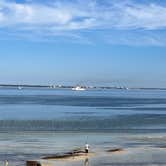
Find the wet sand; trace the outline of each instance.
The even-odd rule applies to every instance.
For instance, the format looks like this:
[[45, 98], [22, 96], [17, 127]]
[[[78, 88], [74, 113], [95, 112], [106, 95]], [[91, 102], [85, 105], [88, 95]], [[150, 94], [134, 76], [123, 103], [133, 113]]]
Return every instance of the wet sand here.
[[53, 166], [57, 164], [60, 165], [70, 165], [79, 164], [83, 163], [84, 166], [88, 166], [90, 162], [91, 159], [96, 159], [103, 156], [108, 156], [109, 158], [109, 155], [115, 153], [119, 153], [124, 152], [124, 149], [120, 148], [110, 148], [110, 149], [103, 151], [92, 152], [86, 153], [82, 150], [75, 150], [68, 152], [60, 154], [52, 155], [53, 156], [48, 156], [44, 157], [40, 160], [38, 161], [40, 162], [42, 166]]
[[90, 152], [88, 155], [82, 154], [72, 157], [59, 158], [44, 160], [40, 160], [42, 166], [57, 166], [55, 165], [62, 166], [91, 166], [89, 165], [98, 166], [105, 166], [103, 165], [109, 166], [113, 165], [114, 166], [134, 166], [132, 165], [141, 166], [165, 166], [165, 161], [163, 161], [163, 157], [164, 159], [166, 154], [166, 150], [165, 148], [146, 146], [142, 146], [138, 147], [135, 147], [123, 149], [121, 148], [115, 148], [117, 149], [111, 148], [106, 150], [100, 149], [99, 151], [95, 152]]
[[[93, 134], [89, 134], [88, 142], [90, 145], [90, 153], [88, 154], [81, 153], [74, 156], [71, 149], [80, 150], [78, 147], [82, 147], [84, 145], [80, 139], [82, 139], [84, 134], [81, 135], [81, 133], [75, 134], [75, 139], [72, 143], [73, 138], [73, 134], [65, 133], [61, 133], [53, 135], [49, 135], [48, 133], [41, 133], [40, 136], [43, 139], [39, 142], [35, 142], [36, 137], [39, 138], [38, 133], [37, 135], [33, 133], [27, 134], [21, 137], [17, 134], [15, 135], [11, 135], [7, 134], [7, 138], [12, 138], [12, 141], [14, 136], [18, 138], [16, 142], [10, 143], [5, 137], [3, 141], [2, 139], [5, 134], [4, 132], [1, 136], [1, 153], [9, 148], [10, 152], [16, 147], [20, 147], [16, 149], [19, 154], [14, 156], [10, 154], [2, 156], [0, 163], [0, 165], [4, 165], [5, 159], [9, 160], [9, 165], [14, 166], [25, 166], [25, 162], [28, 160], [35, 160], [39, 161], [45, 166], [81, 166], [89, 164], [93, 166], [153, 166], [165, 166], [166, 160], [166, 135], [164, 134], [114, 134], [113, 133], [106, 135]], [[32, 154], [26, 156], [25, 152]], [[50, 157], [50, 159], [42, 159], [45, 157]], [[23, 142], [19, 142], [21, 138]], [[62, 156], [65, 154], [65, 157]], [[15, 151], [12, 153], [16, 153]]]

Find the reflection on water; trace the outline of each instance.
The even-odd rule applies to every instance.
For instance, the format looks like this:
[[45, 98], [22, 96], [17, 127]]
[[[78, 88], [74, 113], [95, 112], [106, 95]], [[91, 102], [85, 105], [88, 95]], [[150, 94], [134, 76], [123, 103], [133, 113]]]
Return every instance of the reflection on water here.
[[84, 162], [84, 166], [90, 166], [89, 161], [89, 159], [87, 157]]

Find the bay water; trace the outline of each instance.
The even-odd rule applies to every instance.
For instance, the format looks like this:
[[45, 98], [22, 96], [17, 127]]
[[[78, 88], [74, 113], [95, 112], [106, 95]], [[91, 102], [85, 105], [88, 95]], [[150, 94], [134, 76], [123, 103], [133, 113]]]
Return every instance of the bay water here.
[[[68, 151], [74, 148], [83, 147], [86, 142], [90, 144], [92, 151], [105, 151], [112, 147], [120, 147], [127, 151], [124, 154], [108, 156], [92, 160], [90, 164], [95, 166], [104, 165], [127, 165], [166, 165], [166, 106], [166, 91], [162, 90], [107, 90], [101, 90], [73, 91], [69, 89], [32, 89], [0, 89], [0, 163], [2, 166], [5, 159], [9, 160], [10, 164], [14, 166], [19, 165], [24, 165], [26, 160], [42, 158], [42, 156], [51, 155], [56, 153]], [[77, 163], [77, 165], [82, 165], [82, 163]]]

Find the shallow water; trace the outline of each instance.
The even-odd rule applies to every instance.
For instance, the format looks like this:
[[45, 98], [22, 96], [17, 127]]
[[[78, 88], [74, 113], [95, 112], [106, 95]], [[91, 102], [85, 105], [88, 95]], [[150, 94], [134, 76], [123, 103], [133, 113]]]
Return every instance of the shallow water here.
[[[166, 158], [165, 160], [166, 150], [166, 91], [152, 90], [95, 90], [78, 92], [69, 90], [25, 89], [20, 90], [12, 89], [0, 89], [0, 161], [3, 162], [6, 158], [13, 166], [18, 165], [23, 165], [27, 159], [39, 158], [43, 156], [71, 150], [74, 148], [81, 147], [88, 141], [91, 146], [92, 151], [96, 151], [101, 153], [100, 157], [90, 159], [90, 164], [95, 166], [104, 165], [144, 165], [162, 165], [166, 164]], [[111, 147], [121, 147], [125, 149], [124, 153], [109, 155], [102, 155], [104, 151]], [[74, 163], [76, 165], [83, 165], [84, 161]]]
[[[8, 159], [12, 164], [20, 163], [17, 165], [24, 165], [24, 161], [28, 159], [36, 159], [40, 158], [44, 156], [51, 155], [60, 152], [64, 152], [72, 150], [74, 148], [83, 147], [87, 140], [90, 145], [92, 151], [98, 154], [97, 156], [89, 159], [91, 164], [96, 166], [103, 165], [109, 165], [108, 162], [112, 165], [125, 165], [133, 163], [134, 165], [137, 164], [143, 165], [148, 164], [158, 164], [158, 165], [166, 163], [166, 157], [165, 159], [166, 151], [166, 134], [145, 134], [107, 133], [87, 133], [55, 132], [21, 132], [15, 132], [11, 133], [0, 133], [0, 155], [1, 161]], [[111, 154], [106, 154], [105, 150], [107, 150], [113, 147], [119, 147], [125, 150], [122, 152]], [[79, 165], [82, 165], [84, 161], [82, 160], [76, 163]], [[64, 162], [58, 162], [59, 164], [67, 164]], [[56, 164], [57, 162], [53, 162], [53, 165]], [[69, 163], [66, 165], [74, 165]]]

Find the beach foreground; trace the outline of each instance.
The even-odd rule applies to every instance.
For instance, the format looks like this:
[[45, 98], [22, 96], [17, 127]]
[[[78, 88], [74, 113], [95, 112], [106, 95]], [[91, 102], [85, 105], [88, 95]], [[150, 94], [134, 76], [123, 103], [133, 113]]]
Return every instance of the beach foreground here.
[[[152, 134], [152, 133], [137, 134], [133, 133], [68, 133], [56, 133], [42, 132], [38, 133], [32, 132], [26, 132], [22, 133], [16, 132], [18, 133], [1, 133], [0, 136], [2, 136], [0, 139], [6, 135], [8, 140], [4, 138], [1, 142], [0, 157], [1, 161], [1, 165], [3, 165], [5, 159], [9, 159], [9, 164], [13, 166], [25, 166], [27, 160], [32, 160], [40, 162], [42, 166], [80, 166], [84, 165], [101, 166], [131, 166], [135, 165], [138, 166], [164, 166], [166, 163], [166, 134], [156, 133]], [[84, 147], [84, 136], [88, 134], [88, 142], [90, 145], [90, 154], [80, 153], [79, 155], [64, 157], [56, 158], [57, 154], [63, 154], [67, 152], [72, 152], [71, 149], [77, 149], [80, 147]], [[114, 150], [115, 149], [119, 149], [118, 151]], [[2, 154], [5, 152], [5, 155]]]
[[132, 165], [141, 166], [147, 165], [146, 166], [159, 166], [165, 165], [165, 161], [163, 161], [163, 159], [166, 154], [166, 148], [164, 147], [147, 147], [144, 146], [135, 148], [118, 149], [114, 151], [114, 148], [110, 150], [102, 151], [100, 151], [101, 149], [96, 152], [92, 152], [88, 154], [82, 154], [74, 156], [74, 155], [69, 157], [55, 158], [43, 160], [38, 160], [39, 162], [43, 166], [57, 166], [55, 165], [64, 166], [83, 166], [81, 165], [88, 166], [92, 165], [97, 166], [102, 165], [125, 166], [129, 165], [128, 166]]

